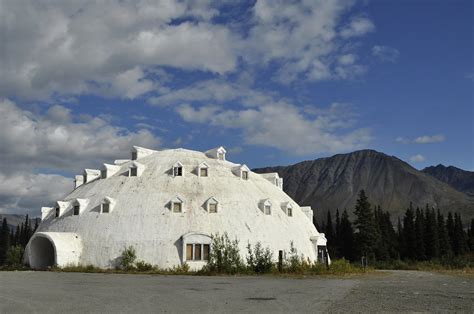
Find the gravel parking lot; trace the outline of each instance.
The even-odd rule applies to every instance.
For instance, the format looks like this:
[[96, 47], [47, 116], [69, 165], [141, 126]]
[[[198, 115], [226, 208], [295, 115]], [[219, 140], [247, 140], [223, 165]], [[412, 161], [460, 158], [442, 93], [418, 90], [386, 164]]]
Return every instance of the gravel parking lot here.
[[227, 277], [167, 276], [33, 272], [0, 272], [0, 313], [7, 313], [113, 313], [200, 312], [216, 313], [233, 312], [282, 312], [286, 313], [301, 312], [318, 312], [417, 311], [450, 311], [473, 312], [474, 296], [474, 278], [466, 276], [443, 275], [434, 273], [403, 271], [392, 271], [346, 279], [340, 279], [328, 277], [315, 277], [299, 279], [282, 278], [270, 276], [258, 277]]

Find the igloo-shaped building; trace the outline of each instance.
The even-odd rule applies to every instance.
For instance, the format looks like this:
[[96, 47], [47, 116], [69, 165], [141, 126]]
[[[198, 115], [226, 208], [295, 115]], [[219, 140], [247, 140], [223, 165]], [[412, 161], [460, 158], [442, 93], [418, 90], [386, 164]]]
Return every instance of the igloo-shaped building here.
[[283, 181], [276, 173], [266, 174], [253, 173], [247, 166], [226, 161], [226, 150], [222, 146], [203, 153], [180, 148], [157, 151], [134, 146], [131, 153], [131, 160], [117, 160], [112, 164], [104, 164], [101, 169], [85, 169], [83, 174], [76, 177], [74, 190], [62, 200], [56, 202], [56, 207], [42, 207], [42, 222], [28, 243], [25, 254], [25, 262], [35, 269], [42, 269], [54, 265], [92, 265], [102, 268], [114, 268], [119, 264], [121, 254], [125, 247], [132, 246], [136, 249], [138, 259], [163, 268], [167, 268], [186, 263], [193, 269], [200, 269], [207, 261], [211, 248], [211, 235], [227, 233], [231, 239], [238, 239], [240, 251], [244, 259], [248, 242], [253, 246], [258, 242], [271, 249], [276, 259], [281, 251], [289, 253], [291, 242], [299, 253], [313, 261], [328, 262], [325, 235], [318, 232], [312, 222], [313, 213], [310, 207], [301, 207], [282, 191]]

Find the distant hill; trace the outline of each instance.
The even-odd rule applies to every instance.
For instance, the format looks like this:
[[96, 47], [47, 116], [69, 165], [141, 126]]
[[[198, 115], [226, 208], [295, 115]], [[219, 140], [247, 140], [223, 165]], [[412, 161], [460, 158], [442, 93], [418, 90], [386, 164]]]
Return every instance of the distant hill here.
[[427, 167], [421, 171], [432, 176], [439, 180], [448, 184], [457, 190], [468, 194], [474, 196], [474, 172], [463, 170], [453, 166], [449, 166], [447, 167], [441, 164], [435, 166]]
[[439, 207], [443, 213], [449, 210], [461, 212], [465, 221], [474, 217], [474, 197], [459, 191], [432, 176], [417, 170], [396, 157], [372, 150], [363, 150], [345, 154], [339, 154], [331, 157], [301, 162], [293, 165], [253, 169], [257, 173], [278, 172], [284, 179], [284, 191], [301, 205], [311, 205], [314, 211], [315, 217], [318, 221], [324, 220], [328, 209], [334, 214], [337, 208], [341, 210], [347, 207], [349, 214], [353, 212], [358, 193], [361, 189], [365, 189], [372, 204], [380, 205], [384, 210], [388, 210], [394, 219], [403, 215], [410, 202], [417, 206], [424, 207], [427, 203], [431, 206]]
[[[0, 223], [2, 222], [5, 217], [7, 220], [7, 222], [10, 228], [15, 228], [22, 223], [24, 223], [26, 218], [25, 215], [13, 214], [0, 214]], [[35, 224], [35, 220], [38, 219], [38, 223], [40, 222], [40, 218], [31, 218], [29, 219], [31, 226], [34, 226]]]

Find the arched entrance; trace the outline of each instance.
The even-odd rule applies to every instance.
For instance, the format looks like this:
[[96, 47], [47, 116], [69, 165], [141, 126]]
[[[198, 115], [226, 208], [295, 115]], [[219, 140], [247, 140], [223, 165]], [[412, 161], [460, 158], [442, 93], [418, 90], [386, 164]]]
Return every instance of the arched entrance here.
[[30, 267], [34, 269], [45, 269], [52, 266], [56, 265], [56, 251], [54, 245], [51, 240], [45, 237], [41, 236], [37, 236], [31, 241], [30, 246]]

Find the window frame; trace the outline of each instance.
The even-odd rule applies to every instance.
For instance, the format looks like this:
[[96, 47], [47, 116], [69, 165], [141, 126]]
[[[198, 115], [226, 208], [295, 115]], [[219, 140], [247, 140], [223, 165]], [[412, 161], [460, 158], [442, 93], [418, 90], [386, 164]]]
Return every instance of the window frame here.
[[[211, 250], [211, 245], [206, 243], [186, 243], [185, 248], [186, 246], [186, 256], [185, 261], [188, 262], [208, 262]], [[191, 259], [190, 257], [191, 254]]]
[[131, 166], [129, 169], [129, 177], [138, 177], [138, 167], [134, 166]]
[[241, 176], [243, 180], [248, 180], [249, 178], [249, 172], [245, 170], [242, 170], [242, 174]]
[[[199, 176], [202, 177], [207, 177], [209, 176], [209, 172], [207, 167], [200, 167], [199, 170]], [[204, 170], [205, 174], [203, 176], [203, 172]]]
[[[103, 202], [101, 205], [101, 212], [102, 214], [106, 213], [104, 214], [109, 214], [110, 212], [110, 203], [106, 202]], [[105, 207], [107, 207], [107, 211], [104, 210]]]
[[[172, 212], [175, 213], [183, 213], [183, 206], [182, 202], [179, 202], [176, 201], [172, 202]], [[179, 206], [179, 211], [177, 211], [175, 210], [175, 206]]]

